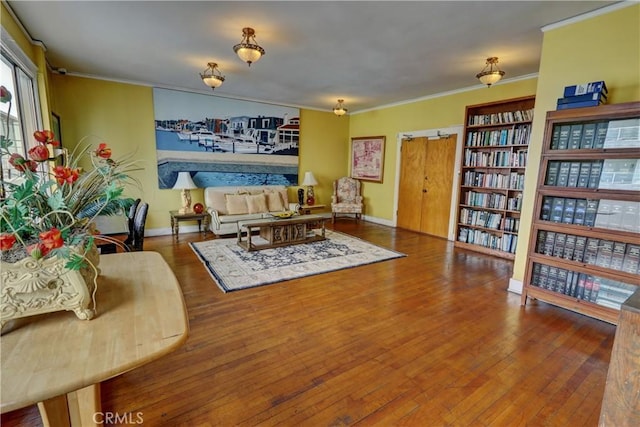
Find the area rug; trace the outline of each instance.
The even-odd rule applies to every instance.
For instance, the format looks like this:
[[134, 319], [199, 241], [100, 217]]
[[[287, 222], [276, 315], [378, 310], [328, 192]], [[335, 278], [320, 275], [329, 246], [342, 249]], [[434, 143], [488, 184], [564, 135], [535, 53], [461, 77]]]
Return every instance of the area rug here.
[[379, 262], [405, 256], [405, 254], [386, 249], [340, 232], [326, 230], [327, 240], [249, 252], [238, 246], [236, 238], [229, 238], [190, 243], [191, 247], [203, 263], [223, 293], [281, 282], [287, 280]]

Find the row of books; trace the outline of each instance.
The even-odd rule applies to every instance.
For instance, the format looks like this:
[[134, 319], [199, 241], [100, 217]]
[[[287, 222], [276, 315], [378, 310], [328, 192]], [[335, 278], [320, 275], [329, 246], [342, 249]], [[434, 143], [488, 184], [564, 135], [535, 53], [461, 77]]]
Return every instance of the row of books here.
[[596, 106], [606, 103], [607, 97], [607, 88], [604, 81], [598, 81], [580, 85], [565, 86], [563, 97], [557, 100], [557, 110]]
[[531, 125], [527, 124], [528, 125], [521, 125], [506, 129], [487, 130], [477, 131], [472, 131], [468, 132], [467, 139], [465, 145], [474, 147], [483, 146], [498, 146], [521, 145], [528, 145], [530, 133], [531, 133]]
[[517, 245], [517, 235], [513, 234], [506, 234], [500, 236], [481, 230], [460, 227], [459, 230], [458, 241], [477, 245], [492, 249], [499, 250], [504, 252], [515, 253]]
[[640, 233], [640, 202], [603, 199], [581, 199], [561, 197], [544, 196], [540, 219], [547, 221], [618, 230]]
[[513, 172], [509, 174], [489, 173], [474, 171], [465, 171], [463, 178], [463, 185], [468, 186], [503, 189], [522, 190], [524, 187], [524, 174]]
[[640, 273], [640, 245], [590, 237], [580, 236], [571, 234], [540, 230], [537, 235], [536, 248], [536, 253], [602, 267], [634, 274]]
[[569, 161], [552, 161], [548, 163], [545, 185], [565, 187], [631, 190], [640, 191], [640, 159], [607, 159], [605, 160]]
[[633, 118], [629, 119], [624, 119], [608, 121], [599, 121], [568, 124], [557, 124], [553, 127], [550, 149], [555, 150], [595, 149], [612, 148], [636, 148], [640, 147], [640, 118]]
[[494, 229], [500, 229], [502, 221], [502, 215], [498, 213], [480, 210], [475, 210], [467, 208], [462, 208], [460, 211], [459, 223]]
[[526, 167], [528, 150], [519, 150], [515, 152], [512, 152], [508, 150], [480, 151], [466, 149], [464, 155], [464, 166], [471, 167], [511, 167], [515, 168], [522, 167]]
[[526, 110], [520, 110], [504, 112], [500, 112], [489, 114], [482, 114], [469, 116], [469, 125], [505, 124], [526, 121], [533, 121], [533, 109], [528, 109]]
[[626, 283], [587, 274], [550, 266], [544, 264], [534, 263], [531, 279], [531, 285], [538, 287], [614, 309], [620, 309], [622, 303], [634, 293], [637, 287]]
[[515, 217], [505, 217], [503, 223], [502, 229], [505, 231], [517, 233], [519, 231], [520, 219]]
[[516, 211], [520, 212], [522, 205], [522, 194], [517, 194], [517, 196], [507, 198], [504, 194], [498, 193], [487, 193], [481, 192], [469, 191], [464, 194], [463, 200], [465, 205], [470, 206], [489, 208], [503, 210]]

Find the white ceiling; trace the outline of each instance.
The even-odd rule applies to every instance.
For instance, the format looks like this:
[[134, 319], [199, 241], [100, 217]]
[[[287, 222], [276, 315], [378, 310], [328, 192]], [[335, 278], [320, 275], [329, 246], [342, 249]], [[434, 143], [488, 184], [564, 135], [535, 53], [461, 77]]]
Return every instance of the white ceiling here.
[[[33, 38], [44, 42], [48, 62], [53, 69], [64, 68], [68, 73], [211, 94], [198, 75], [209, 62], [217, 62], [227, 81], [212, 94], [329, 111], [341, 97], [350, 113], [453, 90], [480, 85], [475, 76], [484, 67], [487, 56], [498, 56], [506, 80], [537, 73], [542, 45], [541, 27], [616, 3], [611, 1], [379, 1], [375, 2], [301, 1], [294, 2], [186, 1], [7, 1], [10, 7]], [[262, 59], [249, 67], [234, 54], [232, 45], [239, 43], [245, 26], [256, 29], [256, 40], [267, 52]]]

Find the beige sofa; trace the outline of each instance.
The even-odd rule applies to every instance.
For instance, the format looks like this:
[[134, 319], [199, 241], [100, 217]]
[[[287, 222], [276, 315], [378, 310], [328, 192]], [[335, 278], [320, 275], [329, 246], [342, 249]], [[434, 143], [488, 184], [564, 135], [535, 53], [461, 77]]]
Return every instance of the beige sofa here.
[[264, 186], [228, 187], [205, 187], [204, 195], [206, 208], [211, 217], [210, 226], [211, 231], [216, 235], [235, 234], [238, 230], [237, 223], [242, 220], [266, 218], [273, 212], [293, 211], [298, 212], [299, 205], [295, 203], [289, 203], [286, 187], [281, 185], [268, 185]]

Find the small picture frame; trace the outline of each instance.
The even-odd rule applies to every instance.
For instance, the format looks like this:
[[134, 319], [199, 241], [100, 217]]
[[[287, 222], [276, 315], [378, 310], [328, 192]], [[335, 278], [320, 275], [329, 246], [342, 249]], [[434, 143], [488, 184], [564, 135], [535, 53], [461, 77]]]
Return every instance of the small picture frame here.
[[60, 146], [57, 148], [62, 148], [61, 127], [60, 120], [60, 116], [53, 112], [51, 113], [52, 121], [52, 129], [51, 129], [54, 134], [54, 139], [60, 143]]
[[385, 136], [372, 136], [370, 137], [356, 137], [351, 139], [351, 177], [356, 179], [368, 181], [379, 182], [383, 182], [383, 173], [385, 146]]

